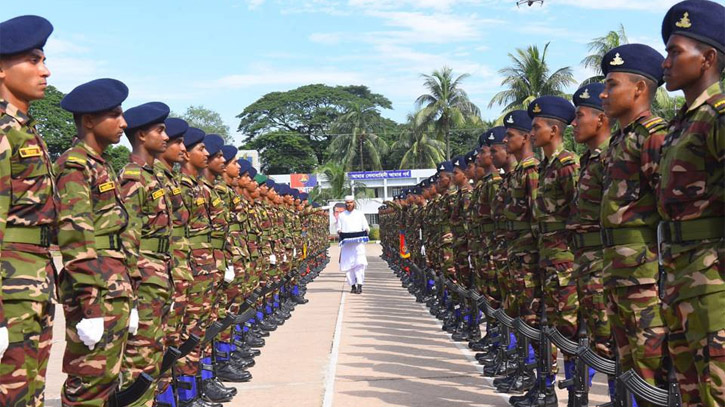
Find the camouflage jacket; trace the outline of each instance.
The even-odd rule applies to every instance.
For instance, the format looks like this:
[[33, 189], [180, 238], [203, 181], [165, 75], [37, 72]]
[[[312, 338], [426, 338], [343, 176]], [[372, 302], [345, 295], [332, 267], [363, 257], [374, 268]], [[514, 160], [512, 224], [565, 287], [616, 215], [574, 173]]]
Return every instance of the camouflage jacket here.
[[472, 202], [472, 189], [464, 187], [458, 189], [454, 202], [453, 210], [451, 214], [451, 223], [455, 239], [454, 246], [462, 252], [469, 252], [468, 244], [472, 228], [470, 221]]
[[56, 185], [58, 190], [56, 206], [58, 210], [58, 243], [63, 259], [64, 269], [60, 277], [60, 292], [62, 301], [79, 301], [85, 318], [103, 317], [103, 302], [108, 298], [133, 298], [128, 269], [123, 272], [105, 266], [104, 258], [116, 258], [125, 265], [129, 254], [124, 251], [121, 236], [126, 228], [129, 216], [122, 202], [118, 180], [106, 156], [101, 156], [80, 139], [56, 161]]
[[[0, 251], [19, 251], [47, 254], [49, 248], [40, 246], [40, 240], [37, 246], [23, 243], [13, 243], [6, 236], [8, 229], [19, 227], [44, 227], [49, 240], [55, 232], [56, 220], [57, 216], [54, 197], [53, 171], [45, 142], [38, 133], [33, 120], [27, 115], [8, 102], [0, 100]], [[5, 326], [5, 322], [2, 300], [24, 300], [47, 301], [50, 297], [53, 276], [47, 276], [44, 267], [18, 268], [0, 270], [0, 327]]]
[[533, 217], [533, 213], [539, 182], [539, 176], [537, 170], [539, 162], [535, 157], [531, 156], [518, 163], [510, 176], [504, 202], [503, 212], [505, 228], [507, 230], [506, 237], [508, 241], [509, 255], [513, 254], [538, 251], [538, 247], [534, 232], [536, 228]]
[[569, 233], [566, 229], [566, 222], [569, 217], [574, 202], [579, 165], [576, 155], [560, 146], [550, 157], [546, 157], [539, 165], [539, 183], [533, 210], [534, 220], [537, 224], [540, 261], [541, 266], [549, 266], [573, 261], [573, 253], [569, 250], [568, 239]]
[[494, 228], [491, 252], [492, 260], [502, 262], [507, 258], [508, 242], [506, 238], [507, 231], [505, 228], [506, 215], [505, 217], [505, 207], [509, 191], [513, 171], [502, 175], [497, 189], [491, 198], [491, 216], [494, 224]]
[[[122, 200], [129, 216], [126, 231], [123, 242], [126, 250], [130, 255], [127, 262], [135, 288], [142, 283], [154, 284], [163, 287], [168, 287], [168, 275], [164, 267], [144, 267], [145, 262], [166, 263], [171, 258], [168, 254], [168, 246], [171, 235], [171, 205], [164, 184], [157, 175], [154, 168], [146, 163], [138, 155], [130, 154], [129, 163], [124, 166], [119, 175]], [[153, 243], [147, 247], [142, 246], [147, 243]]]
[[604, 167], [602, 159], [609, 145], [609, 137], [608, 139], [594, 150], [587, 150], [582, 156], [580, 160], [580, 174], [575, 197], [575, 203], [566, 228], [577, 234], [588, 233], [599, 233], [600, 229], [600, 219], [602, 195], [602, 182]]
[[478, 213], [481, 219], [481, 227], [483, 244], [480, 244], [483, 252], [487, 255], [492, 252], [495, 239], [495, 219], [493, 209], [494, 201], [503, 179], [498, 172], [493, 172], [484, 176], [484, 182], [478, 202]]
[[157, 159], [154, 163], [154, 168], [157, 172], [157, 176], [163, 184], [171, 206], [171, 218], [172, 232], [170, 240], [170, 245], [172, 261], [171, 265], [172, 277], [178, 279], [189, 281], [193, 279], [193, 275], [189, 267], [188, 260], [190, 248], [187, 233], [187, 227], [189, 219], [189, 211], [184, 202], [180, 180], [180, 176], [174, 173], [171, 168], [168, 167], [162, 162]]
[[[603, 277], [605, 286], [609, 287], [643, 285], [657, 283], [657, 270], [656, 227], [660, 219], [656, 209], [654, 188], [657, 182], [657, 168], [660, 151], [666, 130], [666, 122], [660, 118], [643, 116], [614, 134], [604, 157], [603, 193], [601, 208], [601, 222], [603, 228], [638, 234], [609, 242], [604, 241], [603, 257], [604, 261]], [[606, 234], [611, 232], [605, 229]]]
[[202, 188], [199, 178], [182, 171], [180, 181], [184, 203], [189, 212], [189, 218], [187, 226], [187, 235], [189, 239], [192, 250], [197, 249], [211, 249], [210, 236], [211, 230], [211, 221], [208, 210], [208, 200]]
[[222, 250], [225, 244], [228, 231], [228, 227], [229, 211], [223, 199], [215, 188], [214, 183], [210, 182], [203, 176], [200, 177], [202, 190], [207, 203], [207, 208], [211, 224], [211, 231], [212, 247], [217, 250]]
[[[228, 264], [241, 260], [242, 255], [240, 251], [241, 244], [240, 235], [241, 227], [237, 220], [237, 213], [241, 208], [241, 198], [235, 194], [231, 187], [227, 185], [221, 177], [216, 179], [213, 188], [222, 202], [227, 228], [227, 232], [224, 236], [225, 243], [223, 251]], [[216, 232], [213, 232], [213, 237], [217, 238]]]
[[[722, 231], [722, 226], [715, 223], [725, 218], [725, 95], [720, 84], [716, 83], [703, 92], [692, 105], [683, 107], [672, 122], [662, 148], [660, 163], [661, 178], [657, 189], [659, 213], [663, 220], [682, 222], [701, 220]], [[668, 273], [664, 302], [673, 303], [680, 300], [711, 293], [725, 291], [724, 263], [725, 247], [721, 233], [719, 238], [701, 239], [663, 244], [663, 251]], [[688, 233], [705, 229], [702, 224], [690, 226], [683, 222], [681, 230]], [[689, 267], [676, 266], [682, 262], [693, 265]], [[715, 257], [720, 261], [713, 264]]]

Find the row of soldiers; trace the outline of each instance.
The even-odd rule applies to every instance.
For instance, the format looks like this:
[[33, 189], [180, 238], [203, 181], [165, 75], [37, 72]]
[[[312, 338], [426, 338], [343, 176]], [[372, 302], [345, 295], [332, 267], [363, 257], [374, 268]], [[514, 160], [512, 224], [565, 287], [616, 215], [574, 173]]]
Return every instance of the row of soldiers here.
[[[179, 118], [169, 118], [170, 108], [162, 102], [149, 102], [123, 111], [121, 105], [129, 94], [126, 85], [115, 79], [99, 79], [77, 86], [61, 100], [61, 107], [72, 114], [78, 132], [70, 148], [52, 163], [44, 140], [27, 112], [31, 101], [43, 98], [49, 75], [43, 48], [53, 28], [46, 18], [25, 15], [0, 23], [0, 403], [7, 407], [42, 406], [56, 302], [63, 305], [67, 337], [62, 369], [67, 375], [61, 394], [62, 406], [218, 406], [234, 397], [237, 389], [225, 386], [221, 381], [246, 382], [252, 377], [248, 371], [269, 333], [285, 322], [296, 305], [305, 303], [305, 286], [326, 263], [327, 214], [304, 194], [261, 174], [218, 135], [208, 134]], [[133, 149], [128, 162], [117, 176], [105, 152], [108, 147], [119, 142], [125, 133]], [[51, 249], [56, 247], [62, 258], [62, 270], [56, 272]]]
[[[503, 116], [503, 124], [481, 134], [478, 149], [438, 165], [437, 173], [379, 209], [384, 257], [402, 270], [433, 270], [435, 279], [419, 272], [404, 276], [408, 284], [418, 285], [419, 301], [426, 301], [456, 341], [470, 340], [469, 345], [476, 350], [490, 350], [490, 332], [480, 341], [478, 304], [466, 292], [472, 288], [491, 309], [502, 309], [508, 319], [518, 318], [533, 329], [552, 327], [570, 343], [578, 340], [582, 330], [590, 348], [606, 360], [616, 359], [619, 372], [632, 371], [653, 387], [666, 387], [669, 380], [677, 393], [667, 402], [693, 406], [725, 406], [725, 180], [725, 96], [721, 83], [725, 62], [725, 6], [714, 2], [689, 0], [674, 5], [663, 18], [662, 33], [668, 57], [643, 44], [626, 44], [610, 50], [600, 62], [605, 81], [580, 87], [570, 101], [558, 96], [540, 96], [530, 103], [527, 110], [515, 110]], [[500, 369], [507, 352], [483, 352], [476, 355], [488, 375], [510, 374], [494, 381], [500, 392], [529, 392], [509, 399], [514, 406], [558, 405], [553, 386], [556, 371], [556, 348], [528, 345], [524, 334], [498, 336], [497, 343], [518, 356], [515, 365]], [[670, 123], [651, 114], [654, 94], [664, 82], [668, 91], [683, 90], [686, 102]], [[576, 355], [563, 352], [564, 370], [570, 405], [586, 405], [586, 399], [575, 392]], [[613, 402], [653, 405], [649, 397], [626, 398], [612, 375], [608, 384]], [[581, 158], [563, 146], [570, 124], [574, 141], [587, 147]], [[589, 386], [594, 370], [588, 371]]]

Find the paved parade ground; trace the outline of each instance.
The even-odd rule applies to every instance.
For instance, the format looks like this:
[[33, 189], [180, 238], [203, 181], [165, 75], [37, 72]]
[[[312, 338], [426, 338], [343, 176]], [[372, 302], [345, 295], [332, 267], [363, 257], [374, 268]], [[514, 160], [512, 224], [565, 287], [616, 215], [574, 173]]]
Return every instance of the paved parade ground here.
[[[223, 405], [230, 407], [293, 406], [297, 407], [340, 406], [440, 406], [453, 407], [476, 406], [507, 406], [508, 395], [495, 393], [489, 379], [481, 376], [479, 367], [465, 343], [454, 343], [422, 304], [418, 304], [380, 258], [380, 245], [370, 244], [367, 251], [369, 263], [363, 295], [350, 294], [338, 265], [337, 245], [330, 248], [331, 262], [316, 280], [308, 286], [308, 304], [296, 307], [292, 318], [266, 339], [267, 344], [251, 370], [252, 382], [237, 385], [240, 394], [231, 402]], [[59, 393], [65, 375], [60, 372], [64, 344], [62, 312], [58, 312], [48, 377], [47, 406], [60, 406]], [[590, 395], [590, 405], [603, 404], [607, 385], [598, 376]], [[560, 406], [566, 406], [565, 392], [559, 391]]]

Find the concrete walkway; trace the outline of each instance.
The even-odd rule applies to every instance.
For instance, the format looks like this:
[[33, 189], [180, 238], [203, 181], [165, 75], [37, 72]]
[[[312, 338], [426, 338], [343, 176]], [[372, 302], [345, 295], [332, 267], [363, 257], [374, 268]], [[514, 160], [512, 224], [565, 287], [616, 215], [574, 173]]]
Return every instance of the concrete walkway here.
[[[507, 406], [508, 395], [496, 394], [488, 379], [480, 376], [480, 368], [464, 343], [454, 343], [423, 305], [417, 303], [379, 257], [380, 247], [371, 243], [368, 247], [369, 264], [363, 295], [350, 294], [337, 262], [338, 250], [334, 245], [330, 251], [332, 260], [325, 271], [308, 287], [309, 304], [298, 306], [291, 318], [268, 338], [255, 367], [249, 369], [254, 378], [251, 382], [237, 385], [240, 394], [227, 406], [252, 406], [256, 407], [290, 405], [297, 407], [398, 406]], [[64, 376], [61, 372], [63, 333], [62, 316], [60, 312], [49, 370], [47, 395], [49, 406], [60, 406], [58, 396]], [[606, 384], [596, 380], [590, 400], [590, 406], [605, 403]], [[566, 406], [565, 393], [560, 392], [560, 406]]]

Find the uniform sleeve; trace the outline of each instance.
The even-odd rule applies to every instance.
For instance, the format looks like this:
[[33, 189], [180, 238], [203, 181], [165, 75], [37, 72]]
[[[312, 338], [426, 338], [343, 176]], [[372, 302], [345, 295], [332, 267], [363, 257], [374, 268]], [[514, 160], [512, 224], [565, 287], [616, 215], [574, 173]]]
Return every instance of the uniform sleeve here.
[[579, 164], [569, 164], [561, 168], [559, 172], [558, 177], [561, 183], [563, 198], [565, 205], [569, 207], [570, 211], [574, 209], [575, 204], [576, 190], [579, 174]]
[[666, 133], [661, 130], [650, 135], [644, 141], [642, 148], [642, 152], [640, 157], [641, 161], [641, 171], [651, 189], [655, 190], [657, 186], [657, 175], [662, 146]]
[[90, 183], [91, 176], [87, 171], [77, 168], [67, 166], [60, 171], [57, 180], [58, 197], [63, 197], [57, 201], [58, 219], [58, 243], [63, 259], [65, 276], [72, 285], [73, 295], [80, 305], [84, 318], [94, 318], [103, 316], [102, 300], [107, 289], [107, 285], [103, 278], [103, 269], [95, 248], [95, 234]]
[[128, 224], [125, 230], [121, 235], [124, 248], [127, 255], [126, 261], [134, 290], [136, 292], [141, 279], [141, 274], [138, 268], [138, 263], [139, 251], [141, 240], [141, 233], [143, 225], [142, 215], [143, 211], [143, 202], [145, 202], [145, 189], [140, 175], [128, 175], [132, 171], [140, 171], [133, 169], [131, 170], [125, 169], [121, 174], [121, 198], [128, 213]]
[[532, 218], [531, 228], [534, 234], [534, 237], [538, 236], [538, 224], [535, 220], [533, 212], [536, 203], [539, 181], [539, 176], [538, 172], [535, 169], [527, 171], [525, 178], [527, 206], [531, 212], [528, 215], [531, 220]]
[[[2, 255], [2, 242], [4, 241], [5, 231], [9, 209], [11, 201], [11, 168], [10, 159], [12, 154], [12, 150], [8, 139], [4, 133], [0, 132], [0, 260]], [[2, 299], [2, 271], [0, 262], [0, 327], [6, 327], [6, 321]]]
[[[719, 114], [719, 115], [707, 137], [706, 142], [708, 151], [717, 161], [721, 163], [725, 162], [725, 114]], [[0, 214], [0, 224], [2, 221], [2, 217]], [[0, 151], [2, 148], [0, 145]], [[1, 224], [0, 228], [2, 228]]]

